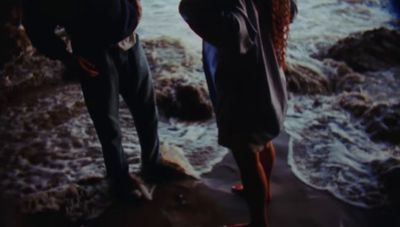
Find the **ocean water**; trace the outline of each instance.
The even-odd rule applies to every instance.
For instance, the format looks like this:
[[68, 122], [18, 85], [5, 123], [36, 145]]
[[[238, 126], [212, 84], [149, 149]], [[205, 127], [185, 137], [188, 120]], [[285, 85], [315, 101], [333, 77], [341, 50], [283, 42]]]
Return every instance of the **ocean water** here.
[[[101, 147], [91, 120], [85, 106], [79, 84], [60, 82], [60, 76], [62, 69], [60, 63], [47, 59], [40, 55], [28, 56], [23, 55], [10, 62], [5, 68], [5, 76], [1, 82], [2, 88], [11, 92], [16, 100], [0, 111], [0, 201], [3, 197], [16, 199], [22, 213], [57, 212], [73, 222], [98, 217], [112, 202], [105, 176], [105, 170]], [[180, 164], [192, 175], [198, 175], [207, 172], [225, 156], [227, 150], [217, 145], [217, 132], [215, 120], [211, 119], [193, 122], [182, 121], [172, 118], [166, 118], [162, 113], [159, 125], [162, 157]], [[204, 88], [205, 84], [200, 71], [201, 65], [199, 56], [189, 54], [179, 41], [169, 38], [155, 38], [144, 42], [148, 58], [153, 72], [156, 95], [170, 94], [175, 83], [191, 85]], [[121, 101], [119, 118], [123, 137], [123, 146], [131, 173], [139, 172], [140, 168], [140, 146], [133, 119], [126, 105]]]
[[[295, 175], [305, 183], [313, 187], [328, 191], [341, 200], [354, 205], [367, 208], [385, 205], [387, 199], [382, 191], [383, 187], [379, 179], [382, 169], [387, 169], [400, 164], [399, 146], [373, 142], [350, 114], [337, 107], [336, 94], [322, 96], [292, 96], [290, 103], [285, 129], [291, 136], [289, 158], [289, 163]], [[307, 65], [320, 72], [326, 71], [326, 63], [311, 56], [325, 50], [339, 40], [347, 37], [351, 34], [381, 27], [393, 28], [397, 23], [389, 0], [298, 0], [299, 13], [291, 28], [288, 50], [288, 62], [298, 64]], [[200, 55], [201, 47], [201, 40], [192, 32], [179, 16], [178, 9], [179, 0], [143, 0], [144, 16], [139, 32], [146, 39], [153, 39], [159, 37], [171, 37], [179, 40], [192, 52], [196, 55]], [[393, 101], [399, 101], [400, 94], [396, 92], [385, 95], [385, 97], [395, 97]], [[315, 109], [315, 101], [324, 103]], [[308, 137], [303, 135], [313, 135]]]
[[[0, 110], [0, 191], [18, 197], [24, 212], [31, 213], [46, 211], [62, 212], [65, 216], [73, 220], [92, 218], [102, 212], [110, 203], [100, 145], [88, 114], [85, 108], [79, 86], [75, 84], [59, 85], [60, 63], [49, 61], [39, 55], [18, 57], [4, 71], [0, 83], [2, 89], [23, 91], [32, 90], [29, 98]], [[288, 115], [285, 125], [286, 132], [291, 135], [288, 161], [295, 175], [305, 183], [313, 187], [328, 191], [341, 200], [360, 207], [373, 207], [385, 204], [386, 200], [379, 178], [382, 172], [400, 163], [400, 146], [371, 141], [358, 122], [342, 109], [338, 107], [336, 94], [325, 95], [291, 96]], [[299, 0], [299, 13], [291, 28], [288, 56], [289, 63], [308, 65], [322, 74], [327, 70], [326, 63], [311, 57], [352, 33], [380, 27], [393, 27], [396, 23], [393, 15], [387, 10], [389, 1], [367, 0]], [[187, 26], [178, 13], [179, 0], [143, 0], [144, 16], [138, 32], [144, 41], [146, 51], [153, 73], [157, 93], [164, 93], [165, 85], [174, 81], [199, 87], [206, 87], [201, 65], [201, 41]], [[207, 172], [228, 152], [217, 144], [217, 131], [214, 119], [196, 122], [188, 122], [162, 117], [159, 127], [161, 141], [180, 148], [188, 161], [199, 174]], [[131, 171], [137, 171], [140, 167], [140, 150], [133, 122], [125, 105], [121, 102], [120, 116], [124, 145]], [[379, 98], [384, 100], [391, 96], [395, 103], [400, 95], [398, 89], [394, 89]], [[386, 78], [397, 78], [393, 71], [388, 71]], [[386, 90], [381, 86], [379, 90]]]

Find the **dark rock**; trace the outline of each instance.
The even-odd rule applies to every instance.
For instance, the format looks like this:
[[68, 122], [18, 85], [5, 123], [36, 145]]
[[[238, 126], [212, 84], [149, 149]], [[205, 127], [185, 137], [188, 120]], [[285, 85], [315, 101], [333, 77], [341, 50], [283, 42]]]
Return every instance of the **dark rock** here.
[[28, 38], [24, 30], [20, 25], [20, 21], [22, 14], [20, 6], [20, 1], [12, 0], [4, 0], [0, 2], [0, 64], [0, 68], [2, 68], [3, 64], [9, 60], [10, 60], [12, 56], [18, 55], [22, 51], [32, 51], [32, 47]]
[[349, 92], [362, 90], [361, 87], [362, 83], [365, 82], [365, 76], [355, 72], [344, 62], [337, 61], [332, 59], [324, 59], [323, 62], [324, 67], [323, 68], [324, 72], [328, 77], [333, 91], [339, 93], [344, 91]]
[[363, 81], [364, 83], [365, 78], [363, 75], [356, 73], [349, 73], [339, 78], [338, 79], [336, 82], [336, 91], [349, 91], [347, 92], [354, 91], [358, 86], [356, 85], [360, 85]]
[[396, 104], [391, 104], [379, 103], [374, 105], [367, 111], [361, 116], [362, 122], [365, 126], [367, 131], [370, 135], [372, 140], [378, 141], [382, 141], [389, 142], [395, 144], [400, 144], [400, 103]]
[[148, 40], [143, 40], [142, 43], [154, 78], [179, 74], [184, 75], [191, 74], [193, 71], [202, 69], [201, 60], [193, 55], [189, 51], [180, 40], [164, 37], [163, 38]]
[[172, 117], [190, 121], [206, 120], [212, 117], [212, 109], [202, 71], [201, 59], [186, 48], [184, 44], [180, 40], [164, 37], [159, 39], [149, 40], [144, 40], [143, 44], [150, 66], [155, 83], [157, 104], [161, 113], [168, 117]]
[[328, 93], [330, 90], [330, 85], [329, 81], [326, 76], [325, 76], [320, 72], [316, 69], [314, 69], [310, 66], [303, 65], [297, 64], [288, 64], [288, 65], [285, 71], [287, 83], [288, 90], [294, 93], [299, 94], [319, 94]]
[[391, 143], [396, 144], [400, 144], [400, 103], [396, 104], [383, 103], [379, 102], [374, 102], [368, 95], [356, 92], [351, 92], [349, 93], [345, 92], [340, 95], [337, 99], [338, 104], [344, 109], [351, 113], [356, 118], [360, 119], [361, 124], [365, 127], [365, 131], [369, 134], [372, 140], [377, 141], [382, 141]]
[[354, 115], [354, 116], [359, 117], [365, 113], [369, 109], [373, 102], [372, 101], [367, 95], [361, 93], [355, 92], [348, 93], [346, 92], [340, 95], [337, 100], [338, 100], [339, 105], [344, 109], [348, 111]]
[[210, 102], [208, 98], [208, 94], [205, 88], [201, 86], [197, 86], [192, 84], [189, 84], [180, 78], [163, 78], [158, 80], [157, 79], [156, 91], [157, 103], [159, 107], [164, 113], [168, 117], [175, 117], [184, 120], [193, 121], [202, 120], [206, 120], [212, 117], [212, 107]]
[[1, 1], [0, 6], [0, 50], [1, 48], [0, 57], [0, 68], [2, 68], [3, 64], [8, 60], [9, 60], [11, 56], [11, 52], [16, 49], [16, 43], [10, 36], [9, 26], [8, 26], [10, 23], [15, 25], [16, 21], [14, 20], [17, 18], [13, 18], [13, 12], [16, 4], [14, 1], [8, 0], [4, 0], [6, 1]]
[[329, 49], [327, 54], [321, 58], [333, 58], [333, 59], [346, 62], [350, 67], [359, 72], [373, 71], [377, 71], [400, 65], [400, 31], [387, 29], [388, 28], [380, 28], [378, 29], [372, 30], [361, 33], [357, 33], [338, 42]]

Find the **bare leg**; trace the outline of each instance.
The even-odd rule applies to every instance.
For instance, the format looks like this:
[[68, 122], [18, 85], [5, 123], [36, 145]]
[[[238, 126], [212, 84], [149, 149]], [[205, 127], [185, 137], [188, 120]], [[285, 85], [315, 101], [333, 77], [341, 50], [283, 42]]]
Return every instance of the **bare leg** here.
[[[273, 142], [269, 142], [265, 147], [263, 147], [260, 153], [260, 160], [263, 166], [267, 180], [268, 193], [267, 196], [267, 202], [269, 203], [271, 199], [271, 195], [270, 184], [271, 174], [273, 166], [275, 159], [275, 149], [272, 143]], [[239, 183], [232, 186], [232, 191], [238, 195], [242, 195], [243, 193], [244, 187], [242, 183]]]
[[267, 227], [267, 215], [268, 183], [268, 179], [265, 172], [263, 165], [261, 161], [261, 152], [256, 152], [248, 147], [243, 149], [233, 150], [233, 153], [241, 174], [241, 176], [245, 191], [245, 196], [248, 206], [251, 218], [251, 226], [262, 227]]
[[269, 142], [261, 152], [260, 154], [261, 162], [265, 171], [266, 176], [268, 184], [268, 188], [267, 201], [269, 203], [271, 199], [270, 181], [271, 177], [272, 170], [275, 160], [276, 154], [275, 149], [272, 143], [273, 142]]

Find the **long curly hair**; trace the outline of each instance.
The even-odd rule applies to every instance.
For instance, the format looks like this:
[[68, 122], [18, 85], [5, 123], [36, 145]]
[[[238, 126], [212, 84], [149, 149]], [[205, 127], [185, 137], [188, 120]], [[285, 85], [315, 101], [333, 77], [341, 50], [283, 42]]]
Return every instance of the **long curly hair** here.
[[291, 0], [272, 0], [271, 11], [271, 25], [272, 39], [274, 46], [276, 56], [279, 64], [283, 68], [287, 67], [286, 66], [285, 60], [286, 56], [286, 51], [289, 29], [289, 25], [291, 21]]

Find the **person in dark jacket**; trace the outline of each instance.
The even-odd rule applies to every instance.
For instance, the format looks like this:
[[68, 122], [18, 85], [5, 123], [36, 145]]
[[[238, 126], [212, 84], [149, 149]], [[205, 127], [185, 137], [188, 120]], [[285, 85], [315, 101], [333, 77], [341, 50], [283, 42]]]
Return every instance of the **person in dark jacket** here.
[[287, 98], [286, 83], [283, 71], [285, 64], [285, 53], [289, 24], [297, 12], [297, 8], [294, 1], [286, 0], [181, 0], [180, 7], [180, 12], [182, 16], [196, 34], [203, 38], [203, 64], [211, 99], [215, 109], [219, 134], [218, 139], [219, 143], [232, 151], [239, 168], [243, 184], [232, 187], [237, 192], [243, 192], [247, 202], [251, 218], [251, 224], [240, 224], [231, 226], [242, 226], [263, 227], [268, 225], [267, 218], [267, 206], [270, 200], [270, 179], [275, 153], [271, 140], [279, 134], [286, 112]]
[[[121, 131], [118, 118], [119, 102], [119, 94], [121, 94], [133, 116], [140, 141], [141, 148], [142, 170], [145, 174], [150, 174], [157, 169], [160, 157], [159, 152], [159, 141], [157, 128], [158, 120], [152, 83], [148, 63], [138, 37], [134, 32], [139, 22], [141, 15], [141, 9], [140, 0], [23, 0], [23, 24], [33, 44], [38, 51], [53, 59], [58, 59], [64, 62], [68, 69], [73, 69], [78, 73], [86, 105], [95, 127], [99, 139], [101, 143], [108, 178], [111, 184], [112, 191], [123, 197], [132, 195], [132, 191], [137, 184], [137, 179], [129, 174], [127, 161], [121, 144]], [[67, 52], [65, 43], [55, 34], [55, 29], [59, 26], [64, 27], [70, 38], [73, 53]]]

